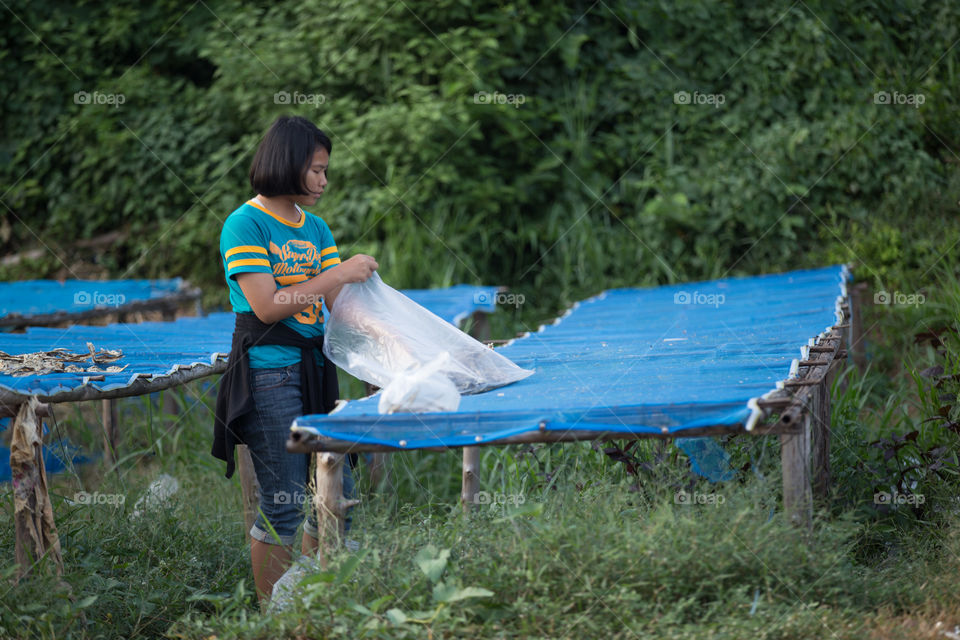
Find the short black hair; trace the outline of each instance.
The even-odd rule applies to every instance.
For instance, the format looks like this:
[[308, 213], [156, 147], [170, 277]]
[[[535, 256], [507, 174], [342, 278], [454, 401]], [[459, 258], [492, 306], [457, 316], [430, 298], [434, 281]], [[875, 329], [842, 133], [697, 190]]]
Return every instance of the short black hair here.
[[255, 192], [267, 197], [283, 195], [308, 195], [304, 186], [304, 176], [317, 149], [323, 147], [329, 154], [333, 148], [329, 138], [309, 120], [298, 116], [280, 116], [271, 126], [258, 147], [250, 169], [250, 184]]

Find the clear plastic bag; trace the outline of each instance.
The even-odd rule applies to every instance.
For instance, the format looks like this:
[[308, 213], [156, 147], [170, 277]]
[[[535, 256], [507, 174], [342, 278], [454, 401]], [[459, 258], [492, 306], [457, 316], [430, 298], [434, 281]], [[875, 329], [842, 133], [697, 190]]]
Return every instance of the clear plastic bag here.
[[409, 376], [428, 363], [435, 361], [444, 351], [450, 357], [435, 370], [447, 376], [460, 394], [475, 393], [508, 384], [532, 375], [533, 371], [520, 368], [508, 359], [474, 339], [384, 283], [377, 273], [365, 282], [345, 285], [339, 294], [325, 328], [324, 354], [343, 370], [360, 379], [380, 387], [386, 387], [399, 376]]
[[293, 604], [295, 591], [300, 582], [309, 575], [322, 571], [323, 569], [318, 560], [302, 554], [273, 585], [269, 606], [271, 611], [281, 611]]

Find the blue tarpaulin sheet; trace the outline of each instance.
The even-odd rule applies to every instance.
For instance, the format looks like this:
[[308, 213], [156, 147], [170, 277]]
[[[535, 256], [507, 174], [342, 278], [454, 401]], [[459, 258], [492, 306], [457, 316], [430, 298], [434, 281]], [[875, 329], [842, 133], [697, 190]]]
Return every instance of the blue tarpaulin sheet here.
[[488, 442], [539, 429], [634, 433], [678, 433], [695, 427], [743, 424], [752, 413], [746, 402], [774, 390], [777, 382], [789, 378], [794, 360], [801, 358], [801, 348], [839, 322], [839, 305], [850, 276], [845, 266], [641, 289], [613, 289], [579, 303], [558, 320], [497, 350], [520, 366], [537, 371], [534, 375], [506, 387], [463, 397], [457, 412], [378, 415], [376, 396], [346, 403], [332, 414], [298, 417], [292, 428], [336, 440], [409, 449], [440, 446], [462, 446]]
[[160, 299], [179, 292], [185, 286], [181, 278], [158, 280], [110, 280], [106, 281], [72, 280], [59, 281], [51, 280], [35, 280], [0, 283], [0, 317], [16, 315], [28, 322], [30, 317], [61, 312], [76, 313], [99, 309], [120, 307], [134, 302]]
[[[128, 366], [123, 372], [113, 373], [98, 372], [56, 373], [23, 376], [0, 375], [0, 388], [26, 396], [46, 396], [88, 385], [104, 392], [126, 387], [145, 374], [160, 376], [168, 375], [181, 368], [200, 364], [211, 365], [216, 362], [218, 354], [229, 355], [235, 317], [234, 313], [217, 313], [202, 317], [184, 317], [167, 322], [119, 323], [102, 326], [74, 325], [68, 328], [29, 327], [23, 334], [0, 334], [0, 350], [12, 355], [41, 352], [62, 348], [74, 353], [89, 353], [88, 342], [98, 349], [122, 350], [120, 360], [99, 366]], [[102, 375], [104, 380], [89, 380]]]
[[[235, 319], [234, 313], [216, 313], [201, 317], [184, 317], [167, 322], [120, 323], [103, 326], [75, 325], [65, 329], [59, 328], [31, 327], [21, 334], [0, 334], [0, 350], [12, 355], [50, 351], [57, 348], [64, 348], [74, 353], [88, 353], [88, 341], [97, 349], [122, 350], [122, 358], [108, 366], [128, 366], [123, 372], [57, 373], [18, 377], [0, 374], [0, 390], [10, 392], [1, 395], [9, 398], [10, 393], [25, 397], [36, 395], [45, 397], [86, 386], [105, 392], [127, 387], [144, 375], [166, 376], [182, 368], [189, 368], [198, 364], [213, 365], [220, 354], [225, 357], [229, 354]], [[444, 289], [403, 291], [413, 299], [451, 323], [476, 311], [494, 311], [492, 304], [497, 288], [464, 285]], [[104, 380], [90, 380], [101, 375]]]
[[[89, 462], [89, 458], [79, 452], [81, 448], [64, 439], [59, 439], [55, 444], [46, 444], [41, 448], [46, 474], [55, 474], [68, 469], [75, 465], [80, 465]], [[0, 482], [9, 482], [12, 478], [12, 472], [10, 464], [10, 449], [4, 446], [0, 446]], [[13, 418], [2, 418], [0, 422], [0, 432], [8, 428]], [[45, 438], [49, 438], [47, 429], [44, 429]]]
[[406, 296], [448, 322], [457, 326], [470, 315], [475, 312], [493, 313], [496, 309], [496, 303], [498, 292], [498, 287], [485, 287], [462, 284], [440, 289], [409, 289], [401, 291]]

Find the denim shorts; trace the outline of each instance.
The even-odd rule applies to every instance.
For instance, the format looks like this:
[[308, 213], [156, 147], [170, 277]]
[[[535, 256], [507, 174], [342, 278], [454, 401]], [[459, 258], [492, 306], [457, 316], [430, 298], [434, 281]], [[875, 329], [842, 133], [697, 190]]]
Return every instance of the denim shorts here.
[[[249, 382], [255, 409], [242, 418], [241, 427], [242, 437], [250, 452], [260, 489], [260, 512], [250, 532], [251, 538], [265, 543], [293, 545], [299, 523], [304, 521], [304, 534], [317, 537], [317, 523], [309, 490], [309, 454], [292, 454], [285, 450], [293, 420], [303, 414], [301, 392], [300, 363], [285, 367], [273, 368], [251, 368]], [[348, 460], [344, 465], [344, 497], [353, 497], [353, 479]]]

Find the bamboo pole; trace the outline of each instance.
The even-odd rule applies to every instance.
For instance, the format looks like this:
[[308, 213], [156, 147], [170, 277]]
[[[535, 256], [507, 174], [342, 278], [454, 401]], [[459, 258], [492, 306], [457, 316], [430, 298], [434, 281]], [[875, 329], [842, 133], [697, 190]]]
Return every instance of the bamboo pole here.
[[[750, 432], [746, 432], [742, 424], [714, 425], [688, 429], [678, 432], [656, 432], [630, 433], [596, 430], [566, 430], [546, 431], [538, 429], [494, 440], [488, 440], [472, 445], [477, 447], [540, 443], [645, 439], [671, 439], [679, 437], [693, 437], [735, 434], [766, 435], [793, 432], [797, 430], [796, 425], [769, 425], [759, 424]], [[316, 436], [300, 431], [292, 431], [285, 447], [289, 453], [314, 453], [328, 451], [343, 453], [356, 453], [372, 451], [392, 452], [405, 451], [400, 447], [369, 443], [361, 443]], [[422, 447], [421, 450], [442, 451], [459, 448], [459, 446]]]
[[[17, 416], [22, 405], [16, 405], [0, 404], [0, 418], [9, 418]], [[51, 408], [49, 404], [38, 402], [35, 406], [35, 415], [40, 418], [49, 417], [51, 416]]]
[[479, 485], [479, 478], [478, 471], [480, 455], [480, 448], [472, 446], [463, 448], [462, 483], [461, 500], [464, 513], [469, 514], [476, 501]]
[[[49, 394], [40, 393], [32, 396], [7, 388], [0, 388], [0, 404], [19, 405], [33, 397], [45, 403], [56, 403], [91, 400], [91, 401], [143, 395], [181, 385], [187, 382], [216, 374], [225, 373], [227, 366], [225, 353], [214, 365], [198, 364], [188, 367], [183, 367], [167, 375], [157, 376], [142, 374], [130, 384], [121, 388], [104, 391], [88, 385]], [[104, 380], [103, 376], [90, 375], [89, 380]]]
[[245, 534], [250, 542], [249, 533], [257, 517], [260, 495], [260, 488], [248, 446], [240, 443], [236, 448], [238, 470], [240, 475], [245, 529]]

